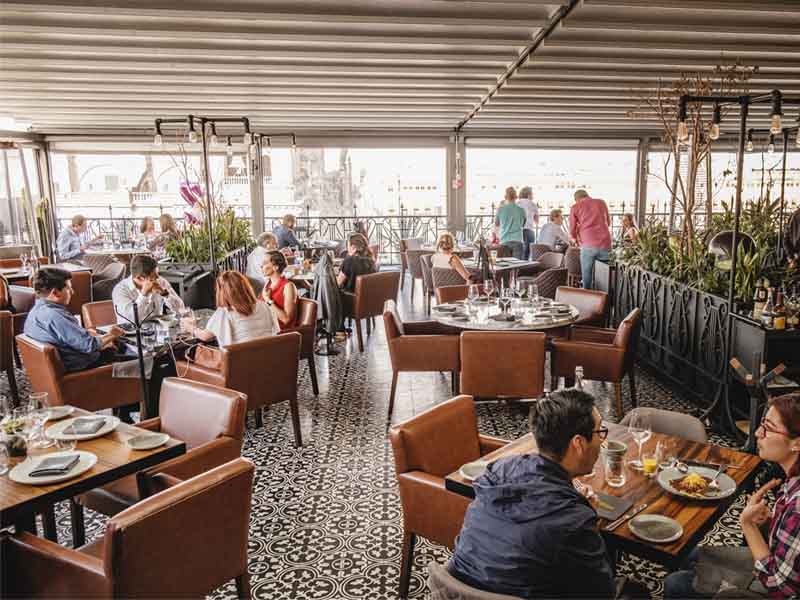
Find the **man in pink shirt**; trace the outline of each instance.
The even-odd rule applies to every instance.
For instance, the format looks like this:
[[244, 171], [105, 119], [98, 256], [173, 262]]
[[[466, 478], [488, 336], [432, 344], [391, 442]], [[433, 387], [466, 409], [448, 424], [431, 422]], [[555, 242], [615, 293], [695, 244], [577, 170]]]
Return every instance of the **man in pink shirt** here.
[[610, 231], [610, 218], [607, 205], [604, 200], [593, 198], [584, 190], [580, 189], [575, 192], [574, 196], [575, 202], [570, 213], [570, 236], [577, 241], [580, 247], [580, 253], [582, 277], [582, 286], [587, 289], [593, 289], [593, 273], [595, 260], [608, 261], [612, 243]]

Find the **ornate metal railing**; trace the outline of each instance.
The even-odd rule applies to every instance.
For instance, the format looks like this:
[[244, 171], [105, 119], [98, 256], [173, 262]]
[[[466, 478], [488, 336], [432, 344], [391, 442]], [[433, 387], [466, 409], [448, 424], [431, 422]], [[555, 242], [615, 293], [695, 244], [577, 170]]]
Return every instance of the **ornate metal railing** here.
[[617, 325], [634, 307], [642, 310], [642, 325], [638, 345], [638, 359], [655, 368], [658, 372], [694, 395], [701, 405], [708, 405], [722, 389], [726, 374], [726, 331], [728, 315], [728, 305], [726, 300], [685, 285], [674, 280], [634, 266], [617, 263], [615, 271], [614, 296], [614, 319]]
[[245, 274], [247, 267], [247, 259], [250, 252], [253, 248], [253, 243], [245, 247], [239, 248], [229, 253], [218, 263], [218, 271], [233, 270]]

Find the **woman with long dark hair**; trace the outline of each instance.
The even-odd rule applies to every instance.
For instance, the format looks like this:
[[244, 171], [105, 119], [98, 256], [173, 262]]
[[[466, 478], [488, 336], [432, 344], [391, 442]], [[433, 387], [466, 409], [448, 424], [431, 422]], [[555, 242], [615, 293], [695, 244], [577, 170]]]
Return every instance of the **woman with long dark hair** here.
[[337, 277], [338, 284], [343, 291], [349, 292], [353, 292], [355, 289], [356, 278], [360, 275], [373, 273], [377, 271], [376, 263], [368, 242], [365, 236], [359, 233], [352, 233], [348, 239], [348, 254], [342, 263], [340, 271]]
[[297, 317], [297, 287], [282, 274], [287, 266], [287, 259], [281, 251], [271, 251], [266, 256], [263, 262], [263, 272], [266, 282], [262, 294], [262, 298], [273, 310], [278, 319], [281, 329], [291, 328], [295, 325]]

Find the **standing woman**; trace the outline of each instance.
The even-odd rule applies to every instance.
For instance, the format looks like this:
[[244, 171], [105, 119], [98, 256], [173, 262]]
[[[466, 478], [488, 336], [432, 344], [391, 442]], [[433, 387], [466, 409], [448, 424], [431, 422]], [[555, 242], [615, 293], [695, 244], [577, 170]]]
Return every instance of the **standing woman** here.
[[351, 293], [355, 291], [356, 278], [360, 275], [369, 274], [377, 271], [375, 260], [369, 247], [367, 239], [361, 233], [354, 233], [349, 236], [347, 255], [342, 263], [340, 271], [337, 277], [337, 283], [343, 291]]
[[[759, 458], [778, 464], [787, 475], [782, 487], [779, 479], [771, 480], [752, 495], [740, 515], [740, 524], [747, 547], [698, 548], [689, 558], [689, 570], [679, 571], [667, 576], [664, 582], [664, 596], [669, 598], [702, 597], [711, 598], [719, 589], [719, 582], [714, 576], [724, 569], [727, 579], [739, 590], [771, 597], [787, 598], [800, 596], [800, 488], [800, 392], [773, 398], [756, 433]], [[776, 487], [776, 501], [772, 510], [766, 505], [765, 494]], [[768, 535], [764, 535], [760, 526], [768, 524]], [[707, 560], [708, 554], [717, 551], [713, 559]], [[707, 564], [710, 568], [701, 568]]]
[[431, 263], [434, 268], [453, 269], [458, 272], [465, 282], [470, 282], [470, 275], [464, 266], [459, 256], [453, 252], [455, 245], [455, 240], [452, 234], [448, 232], [444, 232], [439, 235], [436, 246], [437, 251], [431, 256]]
[[265, 257], [262, 268], [266, 283], [262, 293], [262, 298], [273, 310], [278, 319], [281, 330], [295, 326], [297, 318], [297, 289], [293, 283], [282, 275], [287, 265], [286, 257], [279, 251], [271, 251]]
[[632, 243], [636, 241], [639, 231], [635, 224], [634, 215], [631, 213], [625, 213], [623, 216], [621, 233], [620, 234], [620, 242], [624, 245]]

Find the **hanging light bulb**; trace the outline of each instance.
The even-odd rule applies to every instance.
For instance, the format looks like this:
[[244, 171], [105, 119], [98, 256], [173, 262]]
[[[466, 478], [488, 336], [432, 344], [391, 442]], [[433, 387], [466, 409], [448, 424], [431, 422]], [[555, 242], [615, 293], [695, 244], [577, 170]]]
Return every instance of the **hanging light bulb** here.
[[227, 139], [227, 143], [226, 150], [228, 158], [233, 156], [233, 149], [230, 136], [228, 136]]
[[770, 133], [774, 135], [779, 135], [782, 131], [782, 95], [778, 90], [773, 91]]
[[196, 143], [198, 140], [198, 136], [195, 130], [193, 128], [189, 133], [188, 139], [190, 143]]
[[709, 139], [714, 140], [718, 140], [720, 136], [721, 108], [717, 102], [714, 106], [713, 117], [713, 121], [709, 131]]
[[747, 134], [747, 136], [746, 151], [751, 152], [754, 150], [753, 137], [753, 131], [749, 130]]
[[769, 141], [767, 150], [770, 155], [774, 154], [775, 149], [774, 138], [774, 134], [770, 134]]
[[296, 150], [297, 146], [296, 142], [296, 138], [294, 134], [292, 134], [292, 138], [291, 145], [292, 150]]
[[249, 131], [244, 133], [243, 139], [243, 143], [246, 145], [250, 145], [252, 142], [252, 135]]
[[677, 132], [677, 137], [679, 141], [686, 141], [689, 136], [688, 128], [686, 120], [687, 120], [687, 108], [685, 102], [680, 102], [678, 112], [678, 120], [679, 120]]
[[210, 145], [215, 147], [218, 143], [218, 138], [216, 130], [216, 127], [214, 123], [211, 123], [211, 130]]
[[256, 158], [258, 154], [257, 141], [257, 136], [253, 136], [253, 141], [250, 145], [249, 148], [249, 153], [250, 157], [254, 159]]
[[154, 137], [154, 141], [153, 142], [155, 146], [161, 146], [163, 142], [162, 134], [157, 132]]

